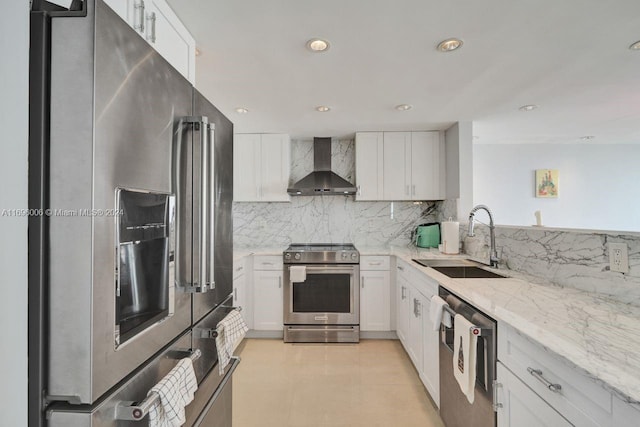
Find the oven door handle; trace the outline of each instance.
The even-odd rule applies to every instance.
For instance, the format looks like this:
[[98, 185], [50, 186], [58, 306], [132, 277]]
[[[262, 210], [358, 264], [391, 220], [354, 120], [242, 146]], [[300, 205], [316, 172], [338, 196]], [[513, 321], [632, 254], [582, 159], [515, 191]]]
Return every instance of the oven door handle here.
[[344, 264], [337, 264], [334, 266], [327, 266], [325, 265], [321, 267], [319, 266], [306, 266], [306, 271], [328, 273], [326, 274], [346, 273], [351, 274], [356, 271], [358, 265], [349, 265], [345, 266]]

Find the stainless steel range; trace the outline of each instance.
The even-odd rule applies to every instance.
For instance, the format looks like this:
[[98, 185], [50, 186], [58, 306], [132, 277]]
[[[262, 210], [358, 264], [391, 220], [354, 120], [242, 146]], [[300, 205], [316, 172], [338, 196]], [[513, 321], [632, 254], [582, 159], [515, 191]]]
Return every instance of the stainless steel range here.
[[352, 244], [292, 244], [283, 252], [284, 268], [284, 342], [359, 342], [359, 308], [360, 304], [359, 285], [359, 253]]

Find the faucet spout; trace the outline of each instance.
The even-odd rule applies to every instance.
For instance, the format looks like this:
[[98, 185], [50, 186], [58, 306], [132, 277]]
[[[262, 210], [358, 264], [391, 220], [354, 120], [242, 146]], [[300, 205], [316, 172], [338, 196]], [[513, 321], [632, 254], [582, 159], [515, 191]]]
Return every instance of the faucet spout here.
[[493, 216], [490, 209], [485, 205], [477, 205], [471, 210], [469, 215], [468, 236], [473, 238], [474, 234], [474, 221], [475, 213], [479, 210], [485, 210], [489, 216], [490, 242], [490, 265], [497, 268], [499, 259], [498, 260], [495, 238], [495, 227], [494, 223]]

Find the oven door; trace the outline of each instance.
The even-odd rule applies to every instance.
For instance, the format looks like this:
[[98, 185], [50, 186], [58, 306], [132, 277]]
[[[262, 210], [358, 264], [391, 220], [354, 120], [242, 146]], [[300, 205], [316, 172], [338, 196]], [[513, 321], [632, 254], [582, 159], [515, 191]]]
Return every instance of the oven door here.
[[291, 325], [359, 325], [359, 265], [351, 265], [339, 264], [337, 265], [306, 265], [306, 279], [301, 282], [292, 282], [290, 278], [290, 265], [284, 265], [284, 323]]

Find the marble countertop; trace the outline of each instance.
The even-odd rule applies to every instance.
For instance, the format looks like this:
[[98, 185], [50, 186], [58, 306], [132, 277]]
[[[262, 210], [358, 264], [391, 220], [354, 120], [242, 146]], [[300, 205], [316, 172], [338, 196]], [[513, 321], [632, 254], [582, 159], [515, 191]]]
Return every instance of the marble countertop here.
[[[403, 259], [417, 269], [498, 321], [506, 323], [560, 357], [570, 366], [578, 369], [624, 400], [640, 406], [640, 307], [618, 302], [599, 295], [571, 288], [555, 286], [534, 277], [521, 274], [512, 270], [498, 270], [500, 274], [510, 276], [502, 279], [452, 279], [433, 269], [421, 266], [412, 262], [411, 258], [465, 258], [465, 255], [443, 255], [435, 249], [423, 249], [412, 247], [357, 247], [361, 255], [393, 255]], [[234, 261], [249, 254], [268, 255], [280, 255], [285, 248], [258, 248], [234, 251]]]
[[515, 271], [489, 269], [512, 277], [500, 279], [452, 279], [433, 269], [421, 266], [411, 261], [415, 256], [409, 251], [393, 251], [392, 254], [401, 258], [451, 291], [498, 321], [506, 323], [560, 357], [570, 366], [578, 369], [625, 401], [640, 405], [640, 308], [576, 289], [531, 283]]

